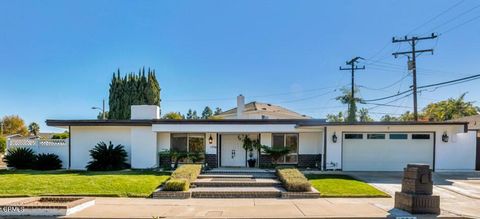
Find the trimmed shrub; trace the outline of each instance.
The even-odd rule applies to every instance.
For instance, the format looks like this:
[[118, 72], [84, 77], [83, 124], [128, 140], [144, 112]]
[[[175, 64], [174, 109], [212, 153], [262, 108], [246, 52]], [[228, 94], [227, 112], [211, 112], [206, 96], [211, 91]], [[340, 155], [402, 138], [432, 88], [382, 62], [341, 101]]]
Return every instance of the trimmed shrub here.
[[59, 158], [58, 155], [49, 153], [48, 154], [42, 153], [37, 155], [35, 160], [34, 162], [33, 169], [40, 170], [52, 170], [61, 169], [62, 167], [62, 162]]
[[0, 136], [0, 154], [4, 154], [6, 149], [6, 138], [2, 136]]
[[185, 191], [189, 190], [190, 186], [190, 182], [188, 180], [184, 179], [171, 179], [167, 181], [166, 181], [163, 188], [164, 191]]
[[129, 167], [129, 163], [126, 163], [127, 159], [127, 153], [125, 150], [123, 145], [119, 145], [115, 146], [110, 141], [108, 147], [105, 142], [99, 142], [94, 148], [90, 150], [90, 156], [92, 157], [92, 161], [89, 162], [87, 166], [86, 165], [87, 170], [94, 171], [105, 171], [120, 170], [125, 169]]
[[5, 163], [6, 161], [7, 167], [10, 167], [18, 169], [31, 169], [36, 159], [36, 157], [34, 152], [31, 148], [13, 147], [15, 148], [10, 148], [4, 158]]
[[282, 167], [276, 169], [277, 176], [278, 176], [284, 187], [287, 191], [294, 192], [304, 192], [311, 191], [311, 185], [307, 178], [301, 173], [298, 169], [289, 167]]
[[185, 179], [191, 182], [195, 181], [200, 174], [201, 172], [201, 165], [193, 164], [186, 164], [181, 166], [174, 171], [171, 176], [172, 179]]
[[52, 137], [50, 138], [55, 139], [65, 139], [69, 138], [69, 133], [67, 132], [63, 132], [65, 133], [59, 133], [52, 135]]

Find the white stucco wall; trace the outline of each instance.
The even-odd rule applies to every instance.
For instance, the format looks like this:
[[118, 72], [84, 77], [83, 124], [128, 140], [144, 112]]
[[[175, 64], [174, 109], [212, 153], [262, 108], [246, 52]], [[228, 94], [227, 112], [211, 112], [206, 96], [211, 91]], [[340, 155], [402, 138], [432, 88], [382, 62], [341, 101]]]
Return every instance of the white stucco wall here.
[[157, 166], [157, 159], [158, 155], [157, 146], [157, 134], [151, 130], [151, 126], [147, 126], [143, 127], [131, 127], [131, 164], [132, 168], [144, 169], [149, 168], [153, 168]]
[[136, 119], [159, 119], [160, 117], [160, 107], [155, 105], [132, 105], [131, 108], [131, 119], [135, 120]]
[[309, 133], [299, 133], [299, 154], [319, 154], [323, 152], [323, 132], [313, 132]]
[[86, 127], [80, 126], [72, 126], [70, 136], [71, 134], [71, 169], [85, 169], [85, 167], [91, 159], [89, 151], [98, 143], [102, 141], [108, 144], [110, 140], [114, 145], [122, 144], [125, 148], [128, 154], [128, 158], [127, 162], [131, 163], [131, 140], [130, 127], [108, 126], [90, 126]]
[[157, 135], [157, 148], [158, 152], [161, 152], [166, 150], [170, 150], [170, 140], [171, 142], [170, 133], [168, 132], [158, 132]]
[[[208, 154], [216, 154], [217, 152], [217, 141], [217, 133], [206, 133], [205, 143], [206, 143], [205, 153]], [[211, 144], [210, 145], [209, 140], [210, 136], [211, 136], [213, 140]]]
[[[338, 169], [342, 168], [342, 132], [427, 132], [436, 132], [435, 164], [435, 171], [448, 170], [475, 170], [475, 134], [471, 133], [463, 133], [463, 125], [424, 125], [384, 126], [376, 125], [364, 126], [356, 125], [354, 126], [327, 126], [327, 145], [326, 158], [327, 168], [333, 168], [332, 163]], [[450, 139], [448, 143], [442, 142], [441, 137], [444, 132], [446, 132]], [[336, 143], [333, 143], [332, 136], [334, 132], [335, 132], [338, 139]]]
[[442, 133], [437, 133], [436, 138], [436, 171], [461, 170], [475, 170], [476, 154], [476, 131], [470, 131], [467, 133], [448, 133], [447, 135], [450, 137], [449, 142], [446, 143], [441, 140]]

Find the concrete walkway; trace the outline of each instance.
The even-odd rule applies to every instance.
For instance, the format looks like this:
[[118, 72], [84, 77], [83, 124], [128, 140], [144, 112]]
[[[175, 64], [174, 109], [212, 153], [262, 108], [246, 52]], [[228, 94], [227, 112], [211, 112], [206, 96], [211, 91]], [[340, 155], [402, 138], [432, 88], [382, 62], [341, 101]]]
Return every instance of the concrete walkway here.
[[[309, 199], [199, 199], [173, 200], [166, 200], [139, 198], [96, 198], [96, 205], [64, 218], [143, 218], [166, 217], [201, 218], [383, 218], [399, 216], [412, 216], [404, 212], [393, 209], [393, 198], [331, 198]], [[0, 200], [0, 203], [6, 203], [18, 200], [22, 198], [5, 198]], [[456, 217], [456, 215], [445, 212], [439, 217], [444, 218]], [[428, 215], [421, 215], [416, 218], [437, 218], [436, 216]]]
[[[475, 218], [480, 218], [480, 197], [478, 196], [480, 193], [480, 173], [476, 172], [466, 173], [456, 173], [452, 175], [448, 173], [434, 173], [433, 176], [434, 185], [432, 194], [440, 196], [440, 206], [443, 214], [449, 214]], [[342, 174], [348, 174], [364, 181], [393, 196], [396, 191], [400, 191], [403, 172], [345, 172]]]

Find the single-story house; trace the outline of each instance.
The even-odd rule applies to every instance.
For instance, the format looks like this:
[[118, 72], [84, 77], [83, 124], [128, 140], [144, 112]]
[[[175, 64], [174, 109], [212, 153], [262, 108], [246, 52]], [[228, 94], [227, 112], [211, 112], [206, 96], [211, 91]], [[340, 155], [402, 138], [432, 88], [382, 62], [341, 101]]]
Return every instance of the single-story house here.
[[[409, 163], [428, 163], [434, 171], [467, 170], [474, 170], [479, 160], [476, 159], [477, 148], [475, 131], [469, 131], [466, 122], [388, 122], [350, 123], [329, 123], [324, 120], [310, 119], [243, 119], [242, 111], [237, 109], [238, 119], [206, 120], [161, 120], [159, 106], [140, 105], [131, 107], [131, 120], [46, 120], [47, 125], [66, 128], [71, 132], [68, 141], [68, 157], [65, 161], [65, 167], [72, 169], [84, 169], [90, 159], [89, 150], [101, 141], [124, 145], [128, 153], [128, 160], [133, 168], [155, 168], [168, 161], [160, 159], [159, 153], [166, 150], [192, 151], [200, 149], [204, 151], [206, 164], [211, 167], [246, 167], [248, 156], [238, 135], [248, 135], [253, 139], [258, 139], [262, 145], [274, 147], [289, 147], [292, 152], [280, 159], [280, 163], [296, 165], [300, 167], [316, 167], [326, 170], [365, 171], [400, 171]], [[258, 160], [257, 165], [267, 164], [272, 161], [266, 154], [255, 152], [254, 157]]]

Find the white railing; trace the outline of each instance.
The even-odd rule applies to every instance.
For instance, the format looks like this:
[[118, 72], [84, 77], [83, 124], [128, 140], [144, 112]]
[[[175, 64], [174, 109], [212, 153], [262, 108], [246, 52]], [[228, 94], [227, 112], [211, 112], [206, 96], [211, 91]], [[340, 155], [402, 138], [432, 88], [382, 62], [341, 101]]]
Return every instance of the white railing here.
[[61, 147], [64, 146], [68, 146], [68, 139], [8, 139], [7, 142], [7, 149], [13, 147], [52, 147], [57, 146]]

